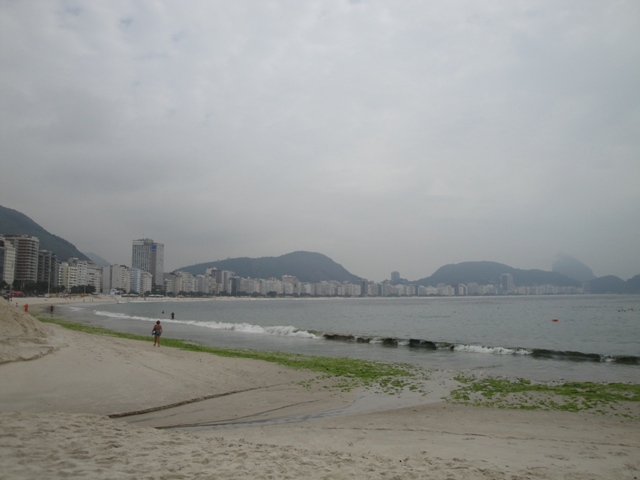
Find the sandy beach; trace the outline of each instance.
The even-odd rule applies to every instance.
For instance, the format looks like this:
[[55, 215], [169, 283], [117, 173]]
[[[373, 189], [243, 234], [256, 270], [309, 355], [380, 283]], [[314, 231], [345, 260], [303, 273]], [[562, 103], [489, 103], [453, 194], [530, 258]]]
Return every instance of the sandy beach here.
[[84, 478], [99, 479], [183, 479], [200, 478], [345, 479], [349, 478], [432, 479], [640, 479], [640, 429], [637, 421], [618, 416], [581, 413], [504, 410], [454, 405], [442, 400], [455, 385], [454, 372], [430, 372], [423, 388], [428, 394], [388, 395], [363, 391], [340, 392], [321, 381], [301, 383], [316, 378], [318, 373], [296, 370], [257, 360], [227, 358], [154, 346], [150, 334], [147, 342], [79, 333], [41, 322], [24, 312], [23, 303], [30, 303], [30, 311], [45, 310], [50, 305], [70, 299], [19, 299], [10, 303], [0, 299], [0, 479]]

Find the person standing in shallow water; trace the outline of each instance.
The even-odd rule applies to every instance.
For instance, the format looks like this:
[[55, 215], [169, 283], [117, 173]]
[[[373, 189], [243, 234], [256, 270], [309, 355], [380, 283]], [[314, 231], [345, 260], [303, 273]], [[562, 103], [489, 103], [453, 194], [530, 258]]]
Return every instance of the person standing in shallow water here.
[[154, 346], [160, 346], [160, 339], [162, 331], [162, 326], [160, 321], [158, 320], [154, 326], [152, 332], [153, 337], [154, 335]]

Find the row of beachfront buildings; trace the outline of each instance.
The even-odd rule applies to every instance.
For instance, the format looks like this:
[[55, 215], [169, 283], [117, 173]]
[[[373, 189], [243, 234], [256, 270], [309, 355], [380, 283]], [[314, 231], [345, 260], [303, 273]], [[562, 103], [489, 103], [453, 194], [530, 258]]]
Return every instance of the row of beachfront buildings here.
[[546, 285], [522, 287], [515, 286], [511, 274], [504, 274], [497, 285], [464, 284], [428, 286], [387, 281], [380, 283], [360, 279], [357, 283], [336, 281], [302, 282], [293, 276], [285, 275], [280, 278], [259, 279], [238, 277], [234, 272], [212, 268], [207, 269], [204, 274], [195, 275], [185, 271], [164, 272], [164, 245], [149, 239], [134, 240], [132, 244], [132, 266], [118, 265], [100, 266], [90, 261], [76, 258], [71, 258], [60, 261], [54, 253], [39, 248], [39, 238], [28, 235], [0, 235], [0, 288], [21, 290], [35, 283], [46, 284], [49, 292], [68, 291], [82, 287], [89, 291], [108, 294], [216, 295], [248, 296], [377, 297], [434, 296], [575, 294], [583, 293], [581, 288]]
[[127, 293], [133, 291], [142, 293], [157, 290], [164, 291], [163, 246], [148, 239], [134, 240], [132, 251], [132, 267], [115, 265], [102, 267], [89, 260], [76, 258], [60, 259], [51, 251], [40, 249], [39, 237], [25, 234], [0, 234], [0, 290], [41, 290], [44, 284], [49, 292], [70, 291], [76, 287], [85, 287], [85, 290], [96, 292], [109, 292], [116, 287]]

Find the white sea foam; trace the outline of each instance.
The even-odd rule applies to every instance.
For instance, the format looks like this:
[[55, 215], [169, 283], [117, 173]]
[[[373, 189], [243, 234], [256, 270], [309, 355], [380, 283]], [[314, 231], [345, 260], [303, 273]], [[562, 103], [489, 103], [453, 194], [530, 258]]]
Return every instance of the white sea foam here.
[[[300, 330], [292, 326], [262, 326], [246, 323], [207, 322], [188, 320], [180, 320], [161, 318], [162, 322], [167, 323], [198, 326], [216, 330], [224, 330], [245, 333], [273, 335], [286, 337], [307, 338], [321, 338], [305, 330]], [[133, 316], [121, 313], [101, 311], [95, 311], [96, 315], [104, 316], [112, 318], [136, 320], [154, 322], [159, 319], [137, 316]]]
[[184, 321], [179, 323], [181, 323], [199, 326], [217, 330], [225, 330], [243, 333], [262, 334], [291, 337], [304, 338], [321, 338], [307, 331], [298, 329], [292, 326], [261, 326], [252, 324], [244, 323], [207, 322], [191, 321]]
[[112, 318], [125, 319], [141, 320], [148, 321], [155, 321], [156, 319], [146, 317], [138, 316], [132, 316], [127, 314], [114, 312], [100, 311], [94, 311], [95, 315], [104, 316]]
[[453, 350], [457, 351], [475, 353], [493, 354], [498, 355], [528, 355], [532, 354], [531, 350], [519, 348], [494, 347], [490, 347], [478, 345], [456, 345]]

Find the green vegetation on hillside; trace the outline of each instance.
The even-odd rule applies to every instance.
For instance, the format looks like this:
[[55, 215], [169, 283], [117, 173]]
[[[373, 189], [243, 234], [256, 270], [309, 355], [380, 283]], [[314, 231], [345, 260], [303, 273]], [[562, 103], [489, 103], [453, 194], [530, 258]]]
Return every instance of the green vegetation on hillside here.
[[39, 239], [39, 248], [42, 250], [47, 250], [55, 253], [59, 260], [66, 260], [70, 258], [77, 258], [81, 260], [90, 260], [72, 244], [64, 239], [48, 232], [42, 227], [27, 216], [15, 210], [0, 206], [0, 235], [23, 234], [34, 236]]
[[301, 282], [340, 281], [358, 282], [358, 277], [354, 275], [325, 255], [314, 252], [297, 251], [276, 257], [265, 257], [255, 258], [243, 257], [198, 264], [180, 268], [180, 270], [189, 272], [195, 275], [204, 273], [207, 268], [215, 267], [219, 270], [233, 271], [237, 276], [251, 278], [280, 278], [284, 275], [296, 276]]

